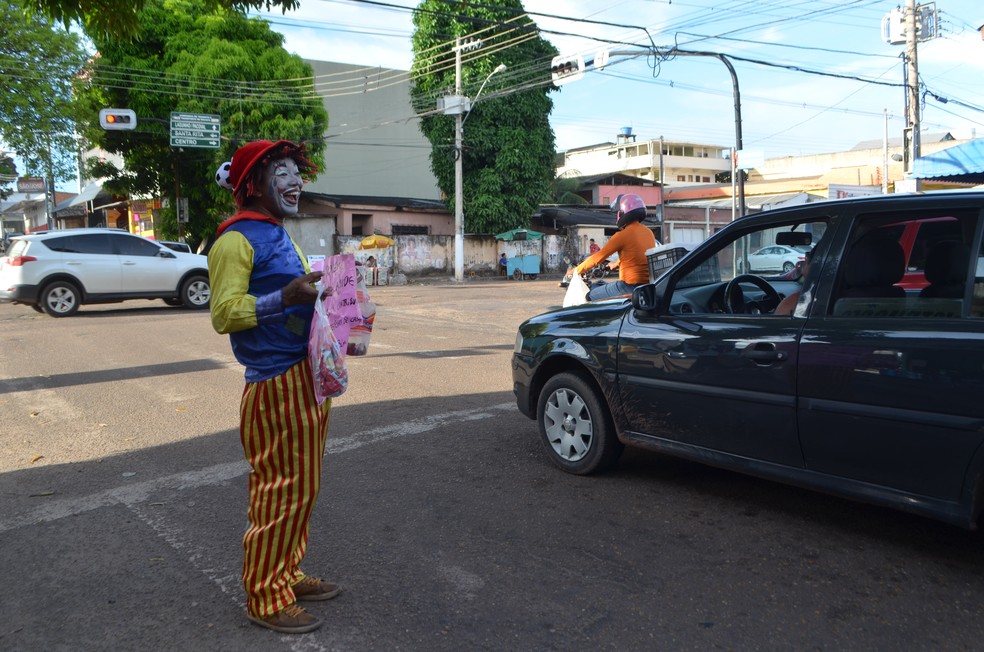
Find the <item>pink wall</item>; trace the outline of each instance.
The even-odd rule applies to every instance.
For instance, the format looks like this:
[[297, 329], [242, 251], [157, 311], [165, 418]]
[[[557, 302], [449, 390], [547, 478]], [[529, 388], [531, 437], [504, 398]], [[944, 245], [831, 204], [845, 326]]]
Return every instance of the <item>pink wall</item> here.
[[609, 203], [620, 194], [636, 194], [643, 198], [649, 208], [661, 204], [662, 187], [658, 186], [599, 185], [597, 189], [598, 204], [604, 204]]

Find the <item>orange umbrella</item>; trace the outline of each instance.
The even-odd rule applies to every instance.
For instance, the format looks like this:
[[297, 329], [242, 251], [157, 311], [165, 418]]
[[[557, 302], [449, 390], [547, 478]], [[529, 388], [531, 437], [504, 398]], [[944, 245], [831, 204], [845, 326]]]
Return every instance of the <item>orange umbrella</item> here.
[[394, 240], [380, 234], [373, 234], [363, 239], [358, 248], [361, 249], [383, 248], [395, 244]]

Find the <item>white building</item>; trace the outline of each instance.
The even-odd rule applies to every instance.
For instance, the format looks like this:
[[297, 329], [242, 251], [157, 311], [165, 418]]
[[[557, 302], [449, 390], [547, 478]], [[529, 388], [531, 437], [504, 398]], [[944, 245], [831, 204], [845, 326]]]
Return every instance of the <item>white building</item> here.
[[585, 177], [603, 174], [621, 173], [646, 179], [669, 186], [675, 185], [714, 184], [717, 173], [730, 172], [730, 148], [714, 145], [657, 139], [637, 141], [630, 128], [623, 128], [615, 143], [608, 142], [569, 150], [557, 155], [563, 159], [558, 161], [557, 175], [567, 177]]

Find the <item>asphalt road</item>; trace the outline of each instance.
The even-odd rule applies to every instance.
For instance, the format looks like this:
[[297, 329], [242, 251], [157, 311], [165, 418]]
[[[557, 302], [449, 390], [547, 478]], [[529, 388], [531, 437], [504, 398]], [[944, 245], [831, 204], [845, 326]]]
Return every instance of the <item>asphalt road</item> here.
[[374, 289], [379, 309], [369, 356], [349, 359], [350, 389], [334, 405], [322, 495], [313, 517], [306, 571], [342, 583], [346, 591], [335, 600], [310, 607], [327, 621], [321, 630], [302, 636], [279, 635], [247, 623], [239, 578], [246, 505], [246, 469], [238, 439], [238, 403], [243, 377], [224, 337], [213, 334], [206, 315], [147, 301], [85, 308], [74, 318], [53, 319], [21, 306], [0, 306], [0, 650], [352, 650], [979, 650], [984, 633], [984, 543], [982, 535], [893, 511], [871, 507], [638, 451], [627, 451], [616, 472], [584, 479], [554, 470], [541, 451], [534, 423], [517, 413], [511, 391], [510, 357], [517, 326], [525, 317], [561, 303], [563, 292], [554, 281], [473, 281]]

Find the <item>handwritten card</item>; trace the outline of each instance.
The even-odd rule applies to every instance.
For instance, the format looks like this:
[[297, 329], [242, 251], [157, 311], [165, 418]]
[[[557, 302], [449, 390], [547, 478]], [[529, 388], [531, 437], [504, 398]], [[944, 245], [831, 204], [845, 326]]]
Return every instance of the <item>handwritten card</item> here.
[[322, 283], [332, 292], [325, 300], [325, 305], [332, 330], [339, 342], [343, 353], [347, 350], [350, 329], [355, 325], [360, 325], [364, 322], [357, 300], [357, 274], [354, 256], [350, 254], [340, 254], [327, 257], [322, 261], [313, 261], [311, 265], [312, 271], [323, 271]]

